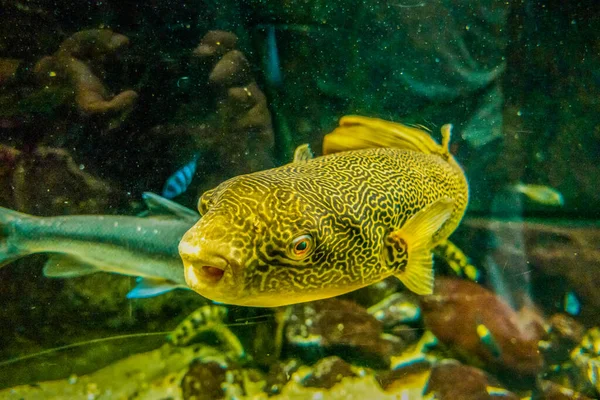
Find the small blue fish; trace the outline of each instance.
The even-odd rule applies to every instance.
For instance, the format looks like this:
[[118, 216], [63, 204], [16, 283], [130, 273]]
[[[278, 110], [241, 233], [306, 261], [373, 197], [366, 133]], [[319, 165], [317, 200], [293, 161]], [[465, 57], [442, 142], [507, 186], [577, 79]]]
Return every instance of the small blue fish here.
[[154, 297], [171, 291], [178, 286], [175, 286], [174, 283], [166, 279], [137, 277], [136, 280], [136, 285], [126, 296], [127, 299], [138, 299]]
[[581, 310], [581, 304], [576, 294], [572, 291], [570, 291], [565, 294], [564, 299], [564, 311], [571, 315], [576, 316], [580, 314]]
[[163, 188], [162, 197], [169, 199], [175, 198], [186, 191], [190, 184], [196, 171], [197, 163], [199, 157], [197, 154], [192, 160], [187, 163], [167, 179]]
[[267, 27], [267, 53], [266, 78], [269, 83], [274, 86], [280, 86], [283, 80], [281, 71], [275, 31], [275, 27], [271, 25]]

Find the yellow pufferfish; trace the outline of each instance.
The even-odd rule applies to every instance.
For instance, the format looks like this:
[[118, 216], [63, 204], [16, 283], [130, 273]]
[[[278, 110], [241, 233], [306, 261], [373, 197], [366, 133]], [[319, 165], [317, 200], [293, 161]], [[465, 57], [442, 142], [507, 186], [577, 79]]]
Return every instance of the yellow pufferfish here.
[[341, 118], [339, 127], [324, 137], [323, 156], [313, 158], [307, 146], [300, 146], [292, 163], [276, 168], [235, 177], [204, 193], [199, 200], [200, 219], [184, 236], [179, 245], [179, 252], [184, 264], [186, 282], [190, 288], [209, 299], [226, 304], [261, 307], [275, 307], [337, 296], [377, 282], [394, 275], [416, 294], [432, 294], [433, 288], [432, 249], [448, 238], [461, 221], [468, 202], [468, 186], [464, 172], [449, 152], [450, 124], [442, 127], [442, 145], [438, 144], [426, 131], [392, 122], [355, 116]]

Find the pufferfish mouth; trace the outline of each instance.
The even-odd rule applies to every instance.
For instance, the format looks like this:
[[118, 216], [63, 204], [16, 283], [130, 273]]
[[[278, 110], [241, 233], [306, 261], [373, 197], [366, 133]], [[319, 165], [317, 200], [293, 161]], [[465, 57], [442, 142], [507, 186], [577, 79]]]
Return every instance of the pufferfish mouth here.
[[193, 288], [205, 288], [217, 285], [227, 274], [231, 270], [229, 262], [223, 257], [210, 253], [204, 253], [197, 248], [180, 242], [180, 253], [184, 266], [186, 282]]
[[220, 282], [224, 277], [229, 266], [225, 260], [199, 260], [192, 263], [184, 262], [186, 281], [193, 286], [198, 287], [214, 286]]
[[199, 268], [199, 271], [202, 275], [203, 279], [216, 283], [224, 276], [225, 270], [221, 268], [214, 266], [204, 265]]

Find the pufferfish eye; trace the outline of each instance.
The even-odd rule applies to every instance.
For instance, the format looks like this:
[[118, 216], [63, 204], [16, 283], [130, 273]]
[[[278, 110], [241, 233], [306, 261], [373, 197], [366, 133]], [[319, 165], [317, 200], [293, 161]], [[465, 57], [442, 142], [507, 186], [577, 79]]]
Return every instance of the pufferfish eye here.
[[290, 258], [297, 260], [303, 259], [311, 253], [314, 247], [314, 241], [311, 235], [307, 234], [299, 236], [292, 240], [289, 251]]

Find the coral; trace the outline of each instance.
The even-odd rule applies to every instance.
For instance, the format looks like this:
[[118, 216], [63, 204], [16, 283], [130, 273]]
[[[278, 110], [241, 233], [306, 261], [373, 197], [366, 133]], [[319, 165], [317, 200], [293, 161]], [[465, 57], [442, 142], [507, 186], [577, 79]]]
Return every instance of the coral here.
[[[251, 156], [246, 169], [238, 172], [252, 172], [272, 165], [271, 154], [274, 142], [273, 130], [270, 113], [268, 109], [266, 98], [253, 77], [250, 65], [243, 53], [236, 48], [238, 39], [233, 33], [222, 31], [209, 31], [201, 40], [200, 45], [193, 51], [193, 56], [199, 64], [210, 67], [208, 81], [213, 90], [216, 97], [217, 113], [220, 117], [220, 125], [227, 130], [226, 135], [229, 141], [225, 147], [228, 153], [223, 155], [230, 163], [234, 171], [239, 171], [239, 162], [237, 158], [245, 154]], [[240, 138], [232, 142], [230, 137]]]
[[23, 152], [4, 146], [0, 146], [0, 159], [4, 160], [3, 165], [10, 168], [0, 168], [0, 179], [6, 183], [0, 193], [0, 198], [4, 204], [18, 210], [38, 215], [74, 214], [79, 213], [100, 213], [111, 205], [117, 205], [121, 199], [113, 189], [105, 182], [89, 174], [83, 170], [83, 166], [78, 165], [66, 150], [41, 147], [31, 152]]
[[[540, 338], [539, 327], [532, 326], [530, 321], [525, 321], [500, 298], [480, 285], [470, 281], [448, 278], [437, 278], [433, 295], [422, 297], [421, 306], [426, 327], [442, 342], [470, 355], [476, 356], [490, 367], [509, 370], [526, 375], [534, 375], [542, 369], [542, 359], [538, 349], [538, 342]], [[483, 339], [481, 330], [489, 332], [488, 338]]]
[[12, 81], [15, 77], [18, 68], [21, 62], [20, 60], [16, 59], [0, 58], [0, 87]]
[[306, 357], [325, 354], [334, 354], [346, 358], [368, 359], [374, 365], [388, 365], [390, 355], [399, 353], [405, 346], [400, 339], [392, 336], [383, 334], [383, 324], [368, 313], [365, 309], [350, 301], [335, 299], [328, 299], [309, 303], [294, 305], [285, 330], [285, 335], [291, 347], [297, 349], [299, 356]]
[[42, 58], [35, 66], [34, 72], [42, 85], [49, 86], [56, 84], [66, 84], [74, 90], [76, 108], [85, 116], [101, 115], [118, 116], [118, 121], [122, 121], [134, 106], [138, 96], [136, 92], [127, 90], [113, 96], [102, 80], [104, 74], [103, 65], [112, 57], [128, 45], [129, 41], [127, 37], [105, 29], [93, 29], [78, 32], [62, 42], [57, 51], [54, 55]]

